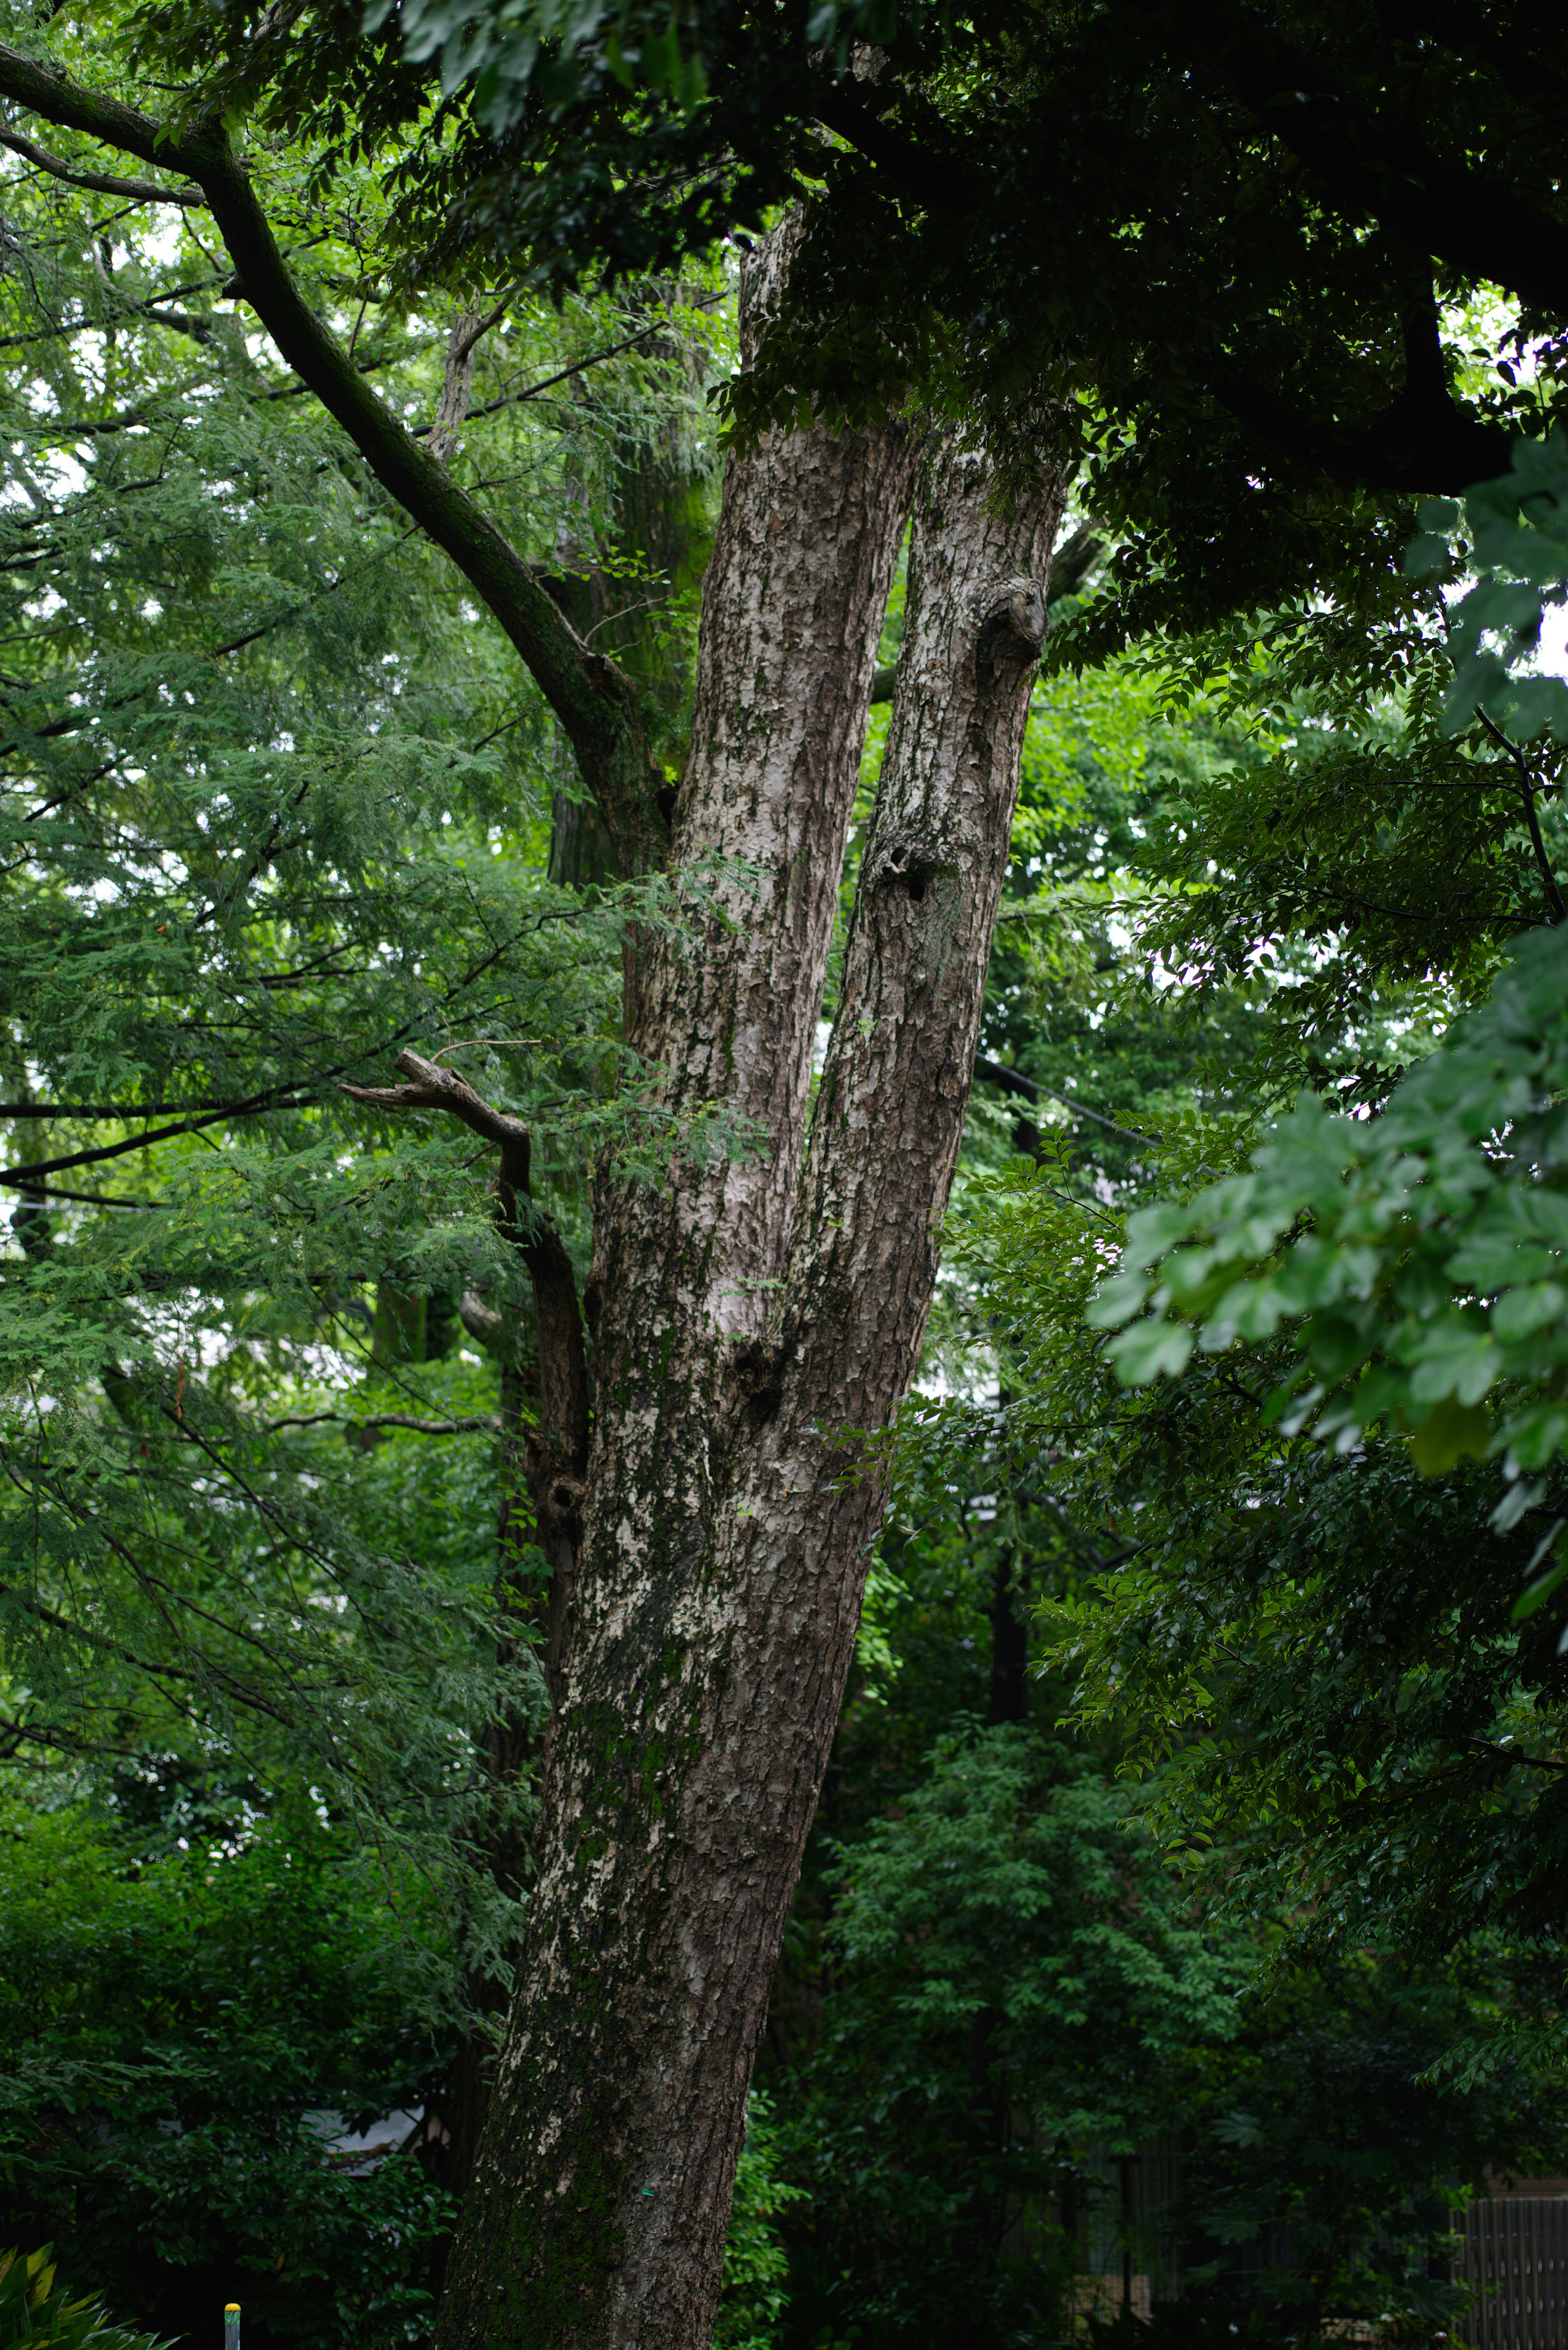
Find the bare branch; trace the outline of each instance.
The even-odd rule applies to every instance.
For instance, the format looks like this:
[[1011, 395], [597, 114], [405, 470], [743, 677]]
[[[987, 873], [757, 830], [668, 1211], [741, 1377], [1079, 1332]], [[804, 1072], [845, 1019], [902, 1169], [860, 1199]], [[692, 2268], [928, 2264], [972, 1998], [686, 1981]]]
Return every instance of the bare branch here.
[[[669, 318], [662, 318], [645, 328], [516, 391], [505, 393], [469, 411], [471, 421], [482, 419], [512, 405], [525, 403], [560, 384], [669, 330]], [[701, 294], [694, 296], [689, 307], [705, 309], [712, 307], [725, 298], [722, 294]], [[415, 438], [431, 437], [437, 429], [432, 425], [415, 428]]]
[[1127, 1129], [1074, 1097], [1044, 1085], [1007, 1066], [978, 1055], [973, 1066], [976, 1076], [997, 1086], [1002, 1090], [1035, 1103], [1042, 1097], [1052, 1099], [1071, 1110], [1075, 1116], [1087, 1118], [1123, 1141], [1157, 1149], [1162, 1146], [1159, 1138]]
[[[536, 1212], [520, 1212], [520, 1203], [529, 1201], [530, 1137], [524, 1122], [492, 1107], [462, 1076], [406, 1048], [395, 1063], [410, 1082], [397, 1087], [374, 1088], [345, 1085], [339, 1089], [359, 1101], [390, 1110], [438, 1108], [449, 1113], [502, 1150], [496, 1228], [522, 1256], [532, 1279], [538, 1331], [542, 1421], [546, 1451], [531, 1468], [529, 1482], [547, 1491], [579, 1483], [587, 1460], [590, 1410], [588, 1378], [575, 1271], [564, 1243], [549, 1219]], [[494, 1326], [486, 1341], [495, 1345], [504, 1335], [500, 1321], [470, 1292], [463, 1298], [462, 1318], [470, 1329], [480, 1317]], [[573, 1505], [569, 1499], [559, 1505], [559, 1514], [569, 1515]]]
[[408, 1048], [399, 1054], [396, 1065], [413, 1081], [401, 1087], [377, 1088], [344, 1084], [338, 1089], [352, 1097], [386, 1109], [435, 1108], [448, 1111], [487, 1141], [500, 1146], [503, 1153], [502, 1178], [514, 1191], [527, 1193], [531, 1143], [528, 1128], [521, 1120], [493, 1109], [461, 1076]]
[[398, 1413], [380, 1414], [362, 1418], [328, 1411], [310, 1414], [286, 1415], [264, 1423], [268, 1434], [290, 1428], [305, 1428], [324, 1424], [343, 1425], [350, 1434], [386, 1428], [396, 1428], [431, 1436], [443, 1436], [483, 1431], [498, 1432], [501, 1423], [491, 1415], [472, 1416], [441, 1420], [426, 1420], [411, 1415]]
[[54, 178], [88, 191], [127, 198], [133, 202], [161, 203], [193, 208], [206, 208], [207, 199], [199, 187], [171, 188], [157, 182], [131, 180], [116, 175], [91, 172], [68, 164], [16, 131], [0, 127], [0, 146], [10, 150]]

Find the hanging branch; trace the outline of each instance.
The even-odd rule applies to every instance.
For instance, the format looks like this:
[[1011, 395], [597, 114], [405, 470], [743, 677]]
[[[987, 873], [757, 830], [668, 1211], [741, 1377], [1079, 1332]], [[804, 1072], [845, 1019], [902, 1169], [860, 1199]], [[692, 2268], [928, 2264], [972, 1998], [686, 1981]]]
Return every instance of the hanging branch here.
[[[523, 1475], [537, 1523], [539, 1541], [552, 1569], [545, 1665], [554, 1702], [558, 1688], [580, 1536], [580, 1511], [587, 1469], [590, 1423], [589, 1384], [575, 1270], [556, 1225], [533, 1206], [530, 1191], [531, 1137], [525, 1123], [490, 1106], [462, 1076], [406, 1048], [395, 1063], [410, 1082], [386, 1088], [343, 1085], [340, 1090], [358, 1101], [389, 1111], [439, 1109], [453, 1117], [500, 1150], [495, 1217], [496, 1230], [526, 1264], [533, 1287], [538, 1341], [541, 1422], [522, 1446]], [[509, 1393], [504, 1367], [503, 1451], [514, 1456], [522, 1402], [520, 1388]], [[515, 1545], [514, 1511], [504, 1496], [503, 1552]]]

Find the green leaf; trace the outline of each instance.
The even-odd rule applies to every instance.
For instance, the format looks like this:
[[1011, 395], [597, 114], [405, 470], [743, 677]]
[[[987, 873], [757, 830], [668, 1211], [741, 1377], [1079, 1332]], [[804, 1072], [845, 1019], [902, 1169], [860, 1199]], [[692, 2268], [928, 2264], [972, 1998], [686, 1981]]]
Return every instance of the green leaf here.
[[1085, 1317], [1090, 1327], [1099, 1329], [1116, 1329], [1141, 1310], [1151, 1285], [1143, 1274], [1131, 1271], [1122, 1271], [1112, 1276], [1100, 1286], [1085, 1308]]
[[1483, 1407], [1462, 1404], [1449, 1397], [1439, 1403], [1414, 1432], [1409, 1442], [1414, 1463], [1424, 1476], [1438, 1476], [1453, 1467], [1462, 1457], [1484, 1458], [1490, 1447], [1493, 1430], [1491, 1416]]
[[[1536, 1613], [1568, 1577], [1568, 1553], [1558, 1547], [1552, 1565], [1533, 1582], [1529, 1583], [1515, 1603], [1511, 1612], [1513, 1620], [1521, 1622]], [[1525, 1572], [1530, 1575], [1549, 1548], [1556, 1548], [1563, 1522], [1558, 1518], [1539, 1544]]]
[[1124, 1385], [1147, 1385], [1162, 1374], [1174, 1378], [1185, 1368], [1194, 1348], [1194, 1333], [1185, 1325], [1151, 1318], [1135, 1324], [1113, 1341], [1107, 1351]]

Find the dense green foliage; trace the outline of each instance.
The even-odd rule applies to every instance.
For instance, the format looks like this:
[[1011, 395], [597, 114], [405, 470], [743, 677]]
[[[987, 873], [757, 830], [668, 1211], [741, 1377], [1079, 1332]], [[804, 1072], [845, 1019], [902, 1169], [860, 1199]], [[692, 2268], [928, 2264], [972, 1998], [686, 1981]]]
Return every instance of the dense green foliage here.
[[[1253, 999], [1263, 1074], [1250, 1119], [1225, 1118], [1201, 1092], [1158, 1121], [1128, 1168], [1085, 1137], [972, 1192], [966, 1228], [974, 1276], [996, 1315], [1011, 1460], [1035, 1461], [1035, 1505], [1055, 1508], [1070, 1573], [1039, 1593], [1080, 1731], [1116, 1744], [1146, 1774], [1150, 1821], [1220, 1916], [1251, 1916], [1307, 1966], [1442, 1967], [1463, 1952], [1464, 1999], [1447, 2008], [1438, 2072], [1506, 2089], [1517, 2052], [1555, 2065], [1562, 1983], [1562, 1652], [1553, 1544], [1561, 1529], [1558, 1220], [1563, 946], [1549, 920], [1562, 838], [1556, 747], [1505, 732], [1552, 723], [1554, 691], [1517, 669], [1562, 581], [1547, 452], [1431, 523], [1447, 539], [1410, 557], [1488, 628], [1520, 623], [1490, 667], [1407, 625], [1417, 665], [1389, 667], [1374, 635], [1359, 679], [1334, 607], [1304, 619], [1282, 654], [1231, 667], [1228, 705], [1266, 719], [1256, 757], [1207, 785], [1208, 811], [1178, 806], [1176, 821], [1210, 863], [1191, 902], [1155, 903], [1139, 933], [1144, 952], [1165, 958], [1172, 935], [1272, 941]], [[1410, 762], [1473, 761], [1499, 795], [1445, 794], [1433, 827], [1395, 822], [1377, 833], [1380, 919], [1353, 923], [1320, 884], [1368, 795], [1367, 741]], [[1451, 869], [1504, 850], [1521, 879], [1459, 929], [1418, 931], [1422, 876], [1444, 842]], [[928, 1415], [925, 1474], [953, 1473], [979, 1423], [957, 1403]], [[1272, 802], [1293, 828], [1301, 886], [1280, 890], [1281, 856], [1256, 815]], [[1288, 1095], [1314, 1059], [1355, 1115]], [[1452, 570], [1459, 526], [1487, 571], [1476, 589]], [[1215, 951], [1191, 972], [1199, 1003], [1232, 962]], [[1193, 678], [1214, 640], [1176, 657]], [[1477, 1005], [1438, 1043], [1447, 1008]], [[1252, 623], [1231, 645], [1266, 641]]]
[[[262, 1780], [283, 1769], [448, 1869], [462, 1854], [467, 1738], [485, 1719], [536, 1702], [533, 1669], [493, 1649], [496, 1368], [456, 1318], [464, 1290], [509, 1307], [527, 1293], [520, 1266], [492, 1232], [484, 1159], [439, 1128], [378, 1132], [337, 1083], [382, 1076], [402, 1041], [442, 1050], [533, 1123], [539, 1201], [575, 1220], [585, 1154], [603, 1143], [652, 1167], [670, 1139], [649, 1130], [616, 1040], [625, 893], [561, 888], [547, 879], [549, 732], [495, 633], [400, 525], [347, 445], [243, 332], [189, 221], [102, 205], [36, 177], [15, 184], [5, 386], [15, 482], [5, 508], [7, 681], [0, 1019], [15, 1209], [0, 1311], [7, 1417], [4, 1523], [8, 1736], [41, 1756], [215, 1740]], [[543, 540], [575, 500], [585, 540], [596, 525], [593, 459], [685, 416], [690, 369], [637, 354], [566, 432], [513, 394], [621, 322], [586, 312], [565, 322], [500, 322], [492, 366], [505, 405], [485, 444]], [[358, 249], [375, 235], [374, 191], [336, 240], [311, 239], [322, 300], [353, 300], [375, 365], [412, 405], [428, 398], [440, 328], [371, 310]], [[675, 903], [642, 890], [640, 920], [680, 920]]]
[[430, 2024], [429, 1962], [420, 1946], [418, 1880], [387, 1887], [395, 1904], [367, 1898], [346, 1840], [297, 1798], [260, 1813], [254, 1788], [213, 1775], [199, 1783], [148, 1755], [121, 1767], [101, 1816], [9, 1807], [0, 1848], [0, 2002], [8, 2060], [0, 2112], [0, 2203], [6, 2232], [31, 2242], [52, 2239], [70, 2274], [90, 2275], [119, 2316], [171, 2333], [201, 2330], [225, 2296], [242, 2301], [248, 2332], [259, 2340], [329, 2345], [352, 2335], [391, 2341], [421, 2336], [430, 2309], [428, 2249], [451, 2210], [410, 2149], [388, 2152], [402, 2131], [384, 2124], [379, 2155], [359, 2164], [333, 2148], [340, 2134], [438, 2097], [451, 2054]]
[[[535, 1200], [583, 1248], [582, 1174], [597, 1147], [656, 1172], [668, 1148], [706, 1145], [652, 1127], [618, 1040], [624, 925], [686, 919], [672, 893], [551, 879], [554, 733], [509, 650], [264, 343], [248, 337], [199, 221], [7, 163], [0, 379], [8, 487], [0, 510], [5, 724], [0, 755], [0, 1119], [11, 1236], [0, 1260], [0, 1917], [9, 2051], [0, 2158], [5, 2241], [57, 2241], [68, 2271], [125, 2316], [183, 2334], [238, 2291], [253, 2341], [399, 2341], [427, 2327], [449, 2213], [439, 2140], [359, 2164], [332, 2151], [348, 2128], [421, 2104], [439, 2118], [477, 1993], [506, 1984], [523, 1887], [509, 1862], [534, 1799], [527, 1781], [495, 1790], [482, 1748], [490, 1725], [537, 1720], [542, 1694], [527, 1632], [540, 1562], [496, 1534], [536, 1383], [524, 1272], [493, 1227], [486, 1155], [435, 1120], [394, 1127], [350, 1104], [338, 1083], [383, 1079], [401, 1043], [443, 1053], [533, 1127]], [[662, 570], [627, 516], [628, 479], [649, 471], [699, 536], [713, 469], [700, 388], [732, 328], [701, 286], [678, 333], [649, 337], [648, 307], [516, 306], [475, 348], [462, 477], [485, 473], [518, 540], [561, 568], [560, 592], [640, 604], [671, 757], [686, 723], [695, 582]], [[308, 287], [416, 422], [442, 398], [454, 306], [414, 313], [385, 300], [373, 259], [385, 203], [366, 177], [323, 224], [303, 193], [308, 158], [274, 156], [265, 190]]]
[[1057, 2325], [1072, 2259], [1003, 2251], [1018, 2212], [1070, 2196], [1080, 2177], [1074, 2151], [1086, 2144], [1126, 2146], [1168, 2118], [1172, 2073], [1192, 2045], [1228, 2039], [1247, 1954], [1210, 1948], [1188, 1920], [1184, 1898], [1117, 1794], [1082, 1756], [1006, 1724], [945, 1738], [895, 1819], [882, 1819], [838, 1856], [834, 1907], [822, 1953], [828, 1984], [815, 2046], [794, 2085], [792, 2176], [810, 2189], [812, 2266], [886, 2340], [948, 2339], [970, 2322], [997, 2340], [1034, 2339]]
[[151, 2338], [137, 2335], [109, 2322], [101, 2306], [89, 2296], [70, 2297], [68, 2286], [57, 2282], [57, 2271], [49, 2257], [52, 2246], [24, 2255], [13, 2251], [0, 2254], [0, 2341], [6, 2350], [21, 2350], [22, 2345], [35, 2345], [35, 2350], [156, 2350]]
[[[1405, 518], [1350, 492], [1453, 492], [1505, 466], [1509, 431], [1543, 432], [1560, 395], [1564, 104], [1549, 35], [1516, 0], [1392, 18], [1365, 0], [1318, 0], [1266, 13], [1158, 0], [952, 11], [919, 1], [784, 8], [747, 0], [404, 0], [397, 8], [319, 0], [281, 25], [248, 0], [215, 12], [192, 1], [140, 12], [140, 35], [160, 57], [267, 129], [328, 129], [337, 158], [387, 152], [396, 164], [398, 235], [407, 271], [467, 270], [486, 285], [502, 265], [554, 288], [660, 270], [803, 189], [824, 198], [786, 331], [738, 394], [747, 421], [811, 400], [860, 413], [907, 386], [988, 419], [1005, 454], [1025, 459], [1045, 413], [1085, 454], [1095, 511], [1125, 530], [1107, 597], [1083, 628], [1084, 645], [1355, 584], [1397, 562]], [[1483, 286], [1511, 295], [1482, 381], [1469, 380], [1438, 314]], [[415, 121], [429, 128], [411, 154], [394, 144]]]
[[[1505, 1453], [1511, 1476], [1548, 1466], [1567, 1436], [1559, 1327], [1568, 1294], [1555, 1278], [1565, 1232], [1561, 1191], [1564, 953], [1562, 930], [1548, 930], [1521, 943], [1486, 1002], [1389, 1095], [1375, 1124], [1328, 1117], [1310, 1099], [1258, 1151], [1250, 1173], [1207, 1189], [1189, 1203], [1147, 1211], [1128, 1227], [1125, 1271], [1098, 1293], [1090, 1318], [1101, 1328], [1126, 1326], [1108, 1350], [1128, 1381], [1182, 1368], [1197, 1338], [1207, 1352], [1271, 1337], [1286, 1320], [1301, 1320], [1311, 1387], [1290, 1424], [1315, 1417], [1324, 1436], [1392, 1419], [1415, 1434], [1417, 1464], [1441, 1470], [1465, 1451]], [[1509, 749], [1499, 719], [1525, 733], [1568, 732], [1562, 681], [1516, 673], [1540, 636], [1543, 597], [1561, 602], [1567, 554], [1557, 516], [1568, 509], [1568, 443], [1558, 441], [1469, 502], [1471, 539], [1485, 575], [1458, 606], [1449, 724], [1463, 730], [1476, 711]], [[1532, 824], [1537, 793], [1556, 784], [1554, 764], [1532, 771], [1514, 749]], [[1533, 1487], [1511, 1496], [1500, 1523], [1503, 1530], [1541, 1495]], [[1537, 830], [1548, 886], [1547, 918], [1561, 920], [1563, 905]], [[1147, 1269], [1160, 1265], [1151, 1315], [1132, 1320], [1152, 1294]], [[1496, 1388], [1501, 1408], [1496, 1431], [1484, 1401]], [[1507, 623], [1501, 651], [1487, 649], [1487, 633]], [[1172, 1249], [1190, 1233], [1202, 1236], [1197, 1248]]]
[[[860, 1659], [776, 1991], [742, 2167], [720, 2339], [728, 2350], [1060, 2340], [1089, 2235], [1115, 2220], [1103, 2167], [1166, 2137], [1186, 2159], [1167, 2217], [1230, 2328], [1450, 2314], [1425, 2272], [1454, 2187], [1492, 2163], [1561, 2160], [1543, 2073], [1561, 1994], [1559, 688], [1521, 684], [1520, 651], [1560, 589], [1563, 134], [1540, 28], [1504, 0], [1418, 34], [1361, 7], [143, 9], [130, 45], [51, 17], [11, 35], [182, 120], [221, 99], [310, 303], [636, 681], [672, 785], [682, 754], [724, 354], [723, 284], [648, 277], [805, 187], [820, 197], [784, 331], [729, 412], [742, 428], [810, 400], [862, 415], [898, 387], [982, 419], [1010, 464], [1052, 432], [1081, 454], [1078, 495], [1116, 540], [1097, 582], [1054, 616], [929, 1367], [959, 1391], [910, 1415]], [[368, 2161], [338, 2159], [349, 2126], [422, 2106], [438, 2121], [458, 2036], [507, 1976], [531, 1789], [495, 1800], [483, 1741], [541, 1706], [529, 1641], [538, 1565], [497, 1543], [534, 1366], [514, 1253], [468, 1136], [375, 1119], [337, 1090], [438, 1048], [534, 1135], [536, 1200], [577, 1253], [593, 1151], [655, 1179], [671, 1149], [619, 1042], [620, 945], [701, 909], [702, 876], [628, 889], [601, 874], [556, 743], [496, 630], [253, 328], [199, 208], [5, 164], [1, 1117], [16, 1201], [0, 1292], [7, 2043], [17, 2051], [0, 2123], [6, 2231], [67, 2251], [119, 2314], [183, 2329], [238, 2289], [265, 2342], [417, 2338], [448, 2206], [438, 2132]], [[1301, 1327], [1320, 1391], [1265, 1413]], [[1055, 1648], [1024, 1678], [1025, 1615], [1044, 1607]], [[1418, 491], [1503, 485], [1428, 512], [1407, 557]], [[1303, 1079], [1355, 1114], [1282, 1113]]]

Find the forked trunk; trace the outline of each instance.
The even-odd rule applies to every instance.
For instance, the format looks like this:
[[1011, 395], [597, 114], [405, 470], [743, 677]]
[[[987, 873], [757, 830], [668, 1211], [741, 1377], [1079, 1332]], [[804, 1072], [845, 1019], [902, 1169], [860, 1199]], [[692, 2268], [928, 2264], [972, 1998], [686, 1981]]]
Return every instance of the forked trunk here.
[[[925, 1326], [971, 1074], [1060, 494], [1053, 482], [1009, 520], [990, 512], [981, 461], [937, 440], [919, 462], [907, 624], [888, 747], [860, 878], [841, 996], [807, 1147], [809, 1066], [879, 629], [915, 465], [907, 431], [775, 435], [731, 464], [704, 605], [696, 737], [678, 816], [677, 867], [719, 858], [723, 910], [691, 952], [650, 943], [628, 1003], [630, 1034], [685, 1113], [722, 1104], [753, 1122], [753, 1155], [683, 1168], [664, 1190], [602, 1183], [596, 1204], [597, 1412], [566, 1685], [547, 1774], [542, 1856], [515, 2006], [441, 2320], [441, 2345], [698, 2350], [710, 2340], [752, 2057], [850, 1664], [868, 1550], [884, 1506], [873, 1438], [905, 1395]], [[780, 263], [777, 248], [751, 271], [750, 325]]]
[[[442, 2350], [488, 2344], [554, 2350], [700, 2350], [710, 2337], [753, 2051], [849, 1665], [868, 1549], [883, 1508], [875, 1440], [906, 1391], [925, 1323], [970, 1077], [1060, 489], [1049, 483], [1009, 521], [989, 512], [983, 466], [944, 441], [920, 461], [907, 627], [890, 737], [809, 1149], [805, 1136], [811, 1055], [878, 634], [915, 463], [910, 433], [897, 425], [866, 435], [776, 434], [731, 464], [703, 608], [697, 719], [672, 858], [717, 893], [718, 908], [689, 951], [645, 939], [628, 965], [627, 1030], [700, 1139], [708, 1108], [747, 1122], [752, 1155], [693, 1156], [662, 1190], [601, 1182], [596, 1202], [597, 1399], [586, 1494], [577, 1473], [581, 1414], [568, 1379], [526, 1477], [545, 1549], [564, 1547], [562, 1695], [546, 1769], [541, 1857], [517, 1996], [439, 2326]], [[568, 624], [529, 563], [389, 406], [295, 284], [254, 184], [215, 115], [164, 124], [0, 45], [0, 84], [10, 100], [198, 183], [245, 296], [283, 355], [506, 632], [563, 726], [625, 873], [666, 864], [665, 797], [634, 685]], [[405, 1053], [397, 1106], [452, 1112], [500, 1145], [504, 1194], [524, 1133], [437, 1066]], [[799, 224], [763, 249], [749, 272], [747, 330], [754, 334]], [[542, 1320], [559, 1269], [530, 1222], [526, 1242]]]

